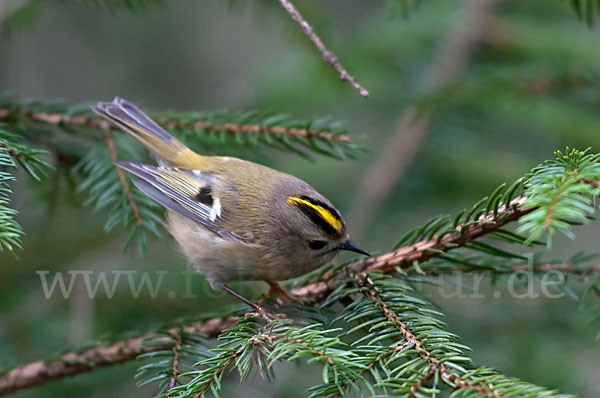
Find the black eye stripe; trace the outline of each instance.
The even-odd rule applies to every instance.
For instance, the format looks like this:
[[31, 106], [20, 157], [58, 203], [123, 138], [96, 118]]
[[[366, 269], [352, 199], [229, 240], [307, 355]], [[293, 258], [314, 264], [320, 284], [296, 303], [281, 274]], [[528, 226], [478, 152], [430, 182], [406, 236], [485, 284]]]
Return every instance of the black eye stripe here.
[[328, 242], [317, 240], [311, 240], [309, 241], [308, 242], [309, 248], [313, 250], [318, 250], [324, 247], [327, 243]]

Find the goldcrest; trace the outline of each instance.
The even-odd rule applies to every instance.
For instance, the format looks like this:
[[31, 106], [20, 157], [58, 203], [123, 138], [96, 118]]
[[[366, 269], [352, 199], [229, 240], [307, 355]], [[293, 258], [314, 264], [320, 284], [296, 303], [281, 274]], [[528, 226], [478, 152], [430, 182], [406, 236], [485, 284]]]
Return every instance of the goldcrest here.
[[233, 280], [265, 280], [274, 288], [279, 289], [275, 282], [300, 276], [327, 263], [342, 249], [368, 255], [351, 241], [344, 222], [340, 214], [328, 200], [305, 182], [293, 176], [262, 165], [232, 157], [199, 155], [174, 138], [131, 103], [117, 97], [112, 102], [101, 102], [91, 108], [98, 114], [104, 117], [145, 145], [157, 161], [159, 166], [124, 161], [114, 162], [120, 167], [136, 176], [132, 181], [142, 192], [168, 209], [168, 229], [178, 243], [183, 253], [207, 279], [213, 289], [225, 289], [253, 307], [257, 307], [231, 290], [226, 284]]

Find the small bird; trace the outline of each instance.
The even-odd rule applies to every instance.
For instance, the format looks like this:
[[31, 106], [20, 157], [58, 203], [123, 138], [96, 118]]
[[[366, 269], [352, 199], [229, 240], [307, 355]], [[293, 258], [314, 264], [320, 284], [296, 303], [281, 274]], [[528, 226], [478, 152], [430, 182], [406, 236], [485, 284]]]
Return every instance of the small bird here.
[[199, 155], [173, 137], [130, 102], [117, 97], [111, 102], [101, 102], [92, 107], [93, 111], [107, 119], [142, 143], [156, 159], [158, 166], [117, 160], [116, 165], [136, 176], [131, 181], [145, 194], [168, 209], [168, 230], [178, 243], [183, 253], [207, 279], [213, 289], [227, 291], [260, 313], [265, 314], [263, 308], [231, 290], [226, 283], [236, 280], [264, 280], [271, 286], [268, 295], [277, 293], [290, 300], [290, 296], [275, 282], [300, 276], [328, 263], [341, 249], [369, 255], [350, 240], [344, 221], [331, 202], [305, 182], [293, 176], [262, 165], [232, 157]]

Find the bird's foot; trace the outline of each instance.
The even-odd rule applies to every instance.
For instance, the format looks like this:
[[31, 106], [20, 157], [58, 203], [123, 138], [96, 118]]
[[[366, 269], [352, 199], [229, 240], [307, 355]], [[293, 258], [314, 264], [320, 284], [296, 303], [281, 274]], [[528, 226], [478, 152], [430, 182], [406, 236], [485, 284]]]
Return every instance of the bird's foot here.
[[269, 284], [270, 288], [268, 292], [259, 300], [258, 305], [264, 305], [267, 300], [277, 295], [280, 300], [287, 303], [300, 303], [303, 301], [298, 298], [291, 295], [285, 290], [277, 283], [273, 281], [269, 280], [264, 280]]

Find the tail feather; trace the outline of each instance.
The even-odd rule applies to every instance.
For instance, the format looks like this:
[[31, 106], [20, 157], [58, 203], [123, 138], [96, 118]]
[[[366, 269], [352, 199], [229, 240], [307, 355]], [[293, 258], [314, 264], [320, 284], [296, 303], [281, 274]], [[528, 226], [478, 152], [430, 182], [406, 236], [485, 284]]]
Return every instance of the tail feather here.
[[92, 106], [93, 111], [109, 120], [134, 137], [149, 149], [157, 158], [166, 160], [168, 163], [175, 164], [182, 163], [187, 159], [193, 159], [198, 156], [192, 151], [175, 138], [168, 133], [133, 104], [121, 98], [116, 97], [112, 102], [99, 102], [96, 106]]

